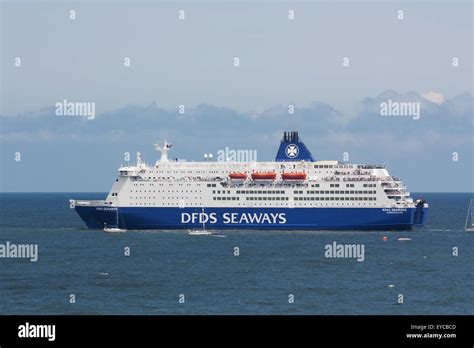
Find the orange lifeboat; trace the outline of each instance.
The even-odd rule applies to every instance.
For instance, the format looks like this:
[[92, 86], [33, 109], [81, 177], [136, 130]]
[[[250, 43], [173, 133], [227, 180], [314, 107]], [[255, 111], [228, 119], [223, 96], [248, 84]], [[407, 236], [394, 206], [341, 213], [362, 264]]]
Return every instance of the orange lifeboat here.
[[239, 173], [235, 172], [237, 173], [230, 173], [229, 175], [230, 179], [237, 180], [245, 180], [247, 178], [247, 174], [243, 173]]
[[251, 176], [253, 180], [275, 180], [276, 178], [276, 173], [274, 172], [254, 172], [256, 173], [252, 173]]
[[283, 173], [282, 175], [282, 179], [285, 180], [306, 180], [307, 176], [306, 173], [302, 172], [296, 172], [294, 173]]

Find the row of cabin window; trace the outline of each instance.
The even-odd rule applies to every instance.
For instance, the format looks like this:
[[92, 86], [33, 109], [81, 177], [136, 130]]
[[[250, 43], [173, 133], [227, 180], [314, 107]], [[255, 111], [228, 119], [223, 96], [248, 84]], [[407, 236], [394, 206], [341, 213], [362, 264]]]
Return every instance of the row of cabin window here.
[[273, 190], [267, 191], [269, 190], [257, 191], [240, 190], [236, 190], [237, 194], [285, 194], [285, 191], [281, 190]]
[[[376, 194], [376, 190], [364, 190], [347, 191], [340, 190], [342, 191], [334, 190], [336, 191], [328, 190], [325, 191], [321, 190], [322, 191], [314, 190], [309, 190], [308, 189], [307, 194]], [[294, 194], [302, 194], [305, 192], [300, 190], [301, 191], [294, 191]]]
[[303, 200], [305, 201], [309, 200], [311, 201], [316, 200], [316, 201], [320, 200], [323, 201], [323, 200], [327, 201], [329, 200], [333, 201], [334, 200], [339, 201], [337, 200], [346, 201], [352, 200], [351, 201], [357, 200], [362, 201], [362, 200], [367, 201], [367, 200], [371, 201], [375, 201], [377, 199], [374, 197], [296, 197], [293, 199], [301, 201]]
[[213, 200], [239, 200], [239, 197], [227, 197], [223, 196], [225, 197], [213, 197]]
[[[160, 198], [171, 199], [192, 199], [192, 197], [170, 197], [166, 196], [168, 197], [162, 197]], [[130, 199], [156, 199], [156, 197], [143, 197], [137, 196], [139, 197], [130, 197]], [[194, 199], [201, 199], [200, 195], [199, 197], [197, 197], [195, 196]]]
[[[355, 185], [351, 183], [347, 183], [346, 182], [345, 187], [355, 187]], [[375, 184], [364, 184], [364, 187], [375, 187]], [[335, 184], [330, 184], [330, 187], [341, 187], [339, 186], [341, 185], [333, 183]], [[320, 187], [319, 184], [313, 184], [315, 185], [310, 185], [313, 187]], [[366, 186], [367, 185], [369, 186]]]
[[353, 168], [353, 166], [351, 165], [314, 165], [314, 168], [320, 168], [324, 169], [335, 168], [343, 169], [344, 168]]
[[287, 197], [281, 197], [275, 196], [277, 197], [246, 197], [246, 200], [251, 200], [249, 201], [258, 200], [280, 200], [287, 201], [290, 199]]
[[[130, 203], [131, 206], [135, 205], [136, 206], [156, 206], [156, 203]], [[178, 206], [177, 204], [173, 203], [163, 203], [158, 206]], [[203, 204], [201, 203], [191, 203], [187, 202], [186, 204], [189, 206], [193, 206], [193, 205], [197, 206], [201, 206]], [[267, 206], [266, 202], [259, 205], [262, 205]], [[375, 205], [377, 203], [368, 203], [369, 205], [371, 204]], [[323, 204], [326, 206], [329, 204], [327, 203]], [[334, 203], [329, 203], [332, 205], [334, 205]], [[340, 203], [343, 205], [346, 203]], [[363, 205], [366, 205], [366, 203], [363, 203]], [[354, 205], [354, 203], [350, 203], [353, 205]], [[306, 206], [306, 203], [303, 204]], [[362, 203], [358, 203], [359, 205]]]

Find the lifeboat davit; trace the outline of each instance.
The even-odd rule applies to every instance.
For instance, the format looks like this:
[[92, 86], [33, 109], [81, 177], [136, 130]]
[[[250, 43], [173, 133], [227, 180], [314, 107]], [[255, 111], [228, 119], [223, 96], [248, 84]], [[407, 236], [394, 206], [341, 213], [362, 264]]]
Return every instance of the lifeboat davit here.
[[247, 178], [247, 174], [243, 173], [230, 173], [229, 175], [230, 179], [237, 180], [245, 180]]
[[296, 172], [294, 173], [283, 173], [282, 175], [282, 179], [285, 180], [306, 180], [307, 176], [307, 174], [303, 172]]
[[251, 176], [253, 180], [275, 180], [276, 178], [276, 173], [274, 172], [254, 172], [256, 173], [252, 173]]

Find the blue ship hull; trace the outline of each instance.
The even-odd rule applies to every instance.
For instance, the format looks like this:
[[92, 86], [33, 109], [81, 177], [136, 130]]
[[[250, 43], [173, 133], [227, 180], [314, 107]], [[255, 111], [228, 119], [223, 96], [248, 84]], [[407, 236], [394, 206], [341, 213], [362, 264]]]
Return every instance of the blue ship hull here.
[[116, 227], [118, 214], [118, 228], [131, 230], [152, 229], [185, 229], [202, 228], [204, 222], [205, 229], [249, 229], [290, 230], [312, 230], [323, 229], [352, 230], [409, 229], [415, 225], [422, 225], [426, 218], [428, 208], [421, 206], [414, 208], [203, 208], [176, 208], [154, 207], [110, 207], [76, 206], [76, 210], [89, 229], [102, 229], [105, 225]]

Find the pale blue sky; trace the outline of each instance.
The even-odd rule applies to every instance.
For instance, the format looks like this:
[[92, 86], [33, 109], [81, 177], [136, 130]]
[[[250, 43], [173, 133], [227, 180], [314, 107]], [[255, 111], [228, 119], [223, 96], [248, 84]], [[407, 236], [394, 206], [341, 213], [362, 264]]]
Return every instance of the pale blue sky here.
[[[473, 191], [472, 76], [472, 3], [467, 1], [407, 2], [212, 2], [42, 2], [23, 2], [3, 1], [1, 18], [1, 152], [2, 175], [0, 191], [108, 191], [124, 152], [142, 149], [149, 161], [156, 159], [151, 144], [164, 136], [175, 143], [176, 156], [199, 160], [204, 152], [214, 152], [226, 146], [257, 149], [261, 160], [271, 159], [276, 151], [281, 131], [298, 129], [317, 159], [342, 159], [342, 152], [349, 151], [352, 161], [385, 162], [395, 175], [403, 176], [413, 191]], [[447, 101], [441, 104], [426, 102], [420, 123], [401, 121], [394, 124], [373, 117], [370, 105], [379, 102], [379, 96], [389, 89], [401, 98], [421, 100], [427, 92], [435, 92]], [[57, 118], [50, 107], [63, 100], [95, 102], [98, 117], [86, 124], [81, 120]], [[177, 117], [176, 111], [179, 104], [186, 105], [187, 115], [200, 121], [195, 123]], [[289, 102], [295, 104], [299, 113], [290, 120], [284, 113]], [[177, 20], [179, 9], [186, 10], [186, 21]], [[17, 150], [23, 154], [20, 164], [12, 159]], [[131, 68], [123, 67], [123, 57], [131, 57]], [[14, 67], [14, 57], [22, 57], [22, 67]], [[350, 67], [342, 67], [342, 57], [350, 57]], [[452, 57], [459, 57], [460, 67], [452, 68]], [[460, 152], [460, 161], [452, 162], [452, 152]], [[240, 68], [233, 67], [233, 57], [240, 57]], [[405, 20], [397, 20], [397, 12], [404, 9]], [[76, 10], [76, 20], [69, 20], [70, 9]], [[295, 10], [295, 20], [288, 20], [289, 9]], [[54, 165], [54, 179], [46, 173]], [[87, 174], [85, 168], [91, 169], [94, 175]]]
[[[375, 2], [297, 3], [267, 2], [258, 4], [246, 1], [242, 3], [197, 2], [159, 3], [130, 1], [121, 3], [89, 2], [4, 3], [2, 19], [2, 114], [32, 111], [51, 105], [64, 97], [96, 101], [98, 111], [108, 111], [131, 103], [146, 104], [154, 101], [167, 108], [175, 108], [181, 104], [191, 106], [206, 103], [233, 108], [245, 112], [257, 112], [276, 104], [293, 102], [303, 106], [320, 99], [350, 111], [356, 100], [391, 89], [403, 92], [411, 90], [423, 93], [434, 89], [451, 97], [472, 88], [472, 14], [469, 2], [454, 3], [450, 1], [429, 4], [425, 2], [379, 3]], [[459, 57], [461, 65], [458, 69], [451, 69], [450, 62], [453, 56]], [[128, 69], [123, 68], [123, 59], [126, 55], [132, 59], [132, 66]], [[22, 57], [22, 69], [13, 68], [14, 57]], [[178, 21], [178, 9], [186, 10], [186, 21]], [[345, 56], [350, 58], [350, 68], [343, 68], [340, 63]], [[398, 9], [405, 10], [405, 19], [401, 21], [396, 18]], [[240, 58], [241, 67], [235, 70], [232, 59], [236, 56]], [[77, 17], [73, 22], [68, 18], [70, 9], [75, 9]], [[288, 20], [288, 9], [295, 10], [295, 20]]]

